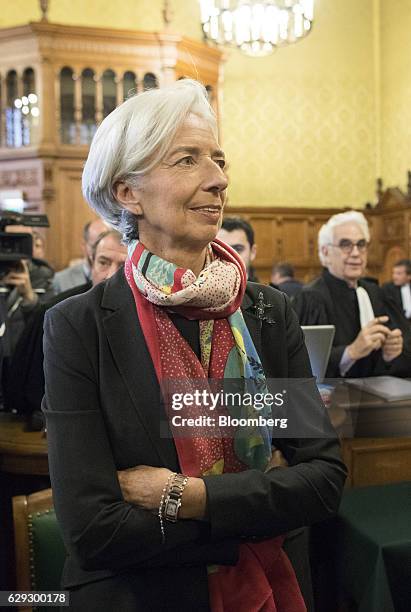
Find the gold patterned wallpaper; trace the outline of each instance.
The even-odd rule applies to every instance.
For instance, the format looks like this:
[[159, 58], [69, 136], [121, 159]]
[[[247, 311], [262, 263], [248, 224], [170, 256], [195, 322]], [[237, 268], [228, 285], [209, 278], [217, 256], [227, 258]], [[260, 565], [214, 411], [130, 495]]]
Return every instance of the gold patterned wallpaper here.
[[388, 2], [381, 0], [381, 154], [381, 175], [386, 186], [399, 186], [404, 190], [407, 182], [407, 171], [411, 169], [411, 41], [410, 37], [411, 21], [411, 0], [392, 0]]
[[[49, 6], [48, 17], [50, 22], [65, 23], [75, 25], [84, 25], [130, 29], [156, 31], [162, 28], [162, 0], [49, 0]], [[170, 0], [173, 16], [173, 27], [176, 31], [192, 38], [201, 39], [201, 26], [199, 22], [199, 6], [197, 0]], [[0, 21], [0, 27], [5, 27], [24, 24], [30, 21], [37, 21], [41, 15], [38, 0], [13, 0], [9, 2], [1, 0]]]
[[[288, 206], [360, 206], [373, 197], [375, 177], [374, 159], [375, 143], [375, 123], [372, 60], [372, 3], [367, 0], [324, 0], [317, 2], [316, 21], [312, 33], [304, 40], [293, 46], [278, 50], [274, 55], [262, 59], [245, 58], [238, 52], [233, 52], [225, 70], [223, 130], [224, 144], [231, 160], [232, 176], [231, 201], [236, 204]], [[341, 24], [350, 24], [349, 46], [347, 42], [348, 31]]]
[[[375, 180], [381, 170], [385, 183], [403, 182], [409, 154], [408, 145], [411, 122], [404, 131], [404, 119], [408, 118], [411, 82], [409, 66], [411, 53], [407, 59], [400, 49], [409, 51], [408, 33], [411, 20], [411, 0], [316, 0], [316, 17], [312, 34], [297, 44], [280, 50], [266, 58], [248, 58], [236, 51], [230, 51], [224, 69], [222, 116], [222, 139], [230, 164], [230, 202], [237, 206], [362, 206], [367, 200], [374, 200]], [[54, 22], [147, 30], [161, 30], [161, 0], [50, 0], [49, 20]], [[173, 29], [189, 37], [201, 39], [198, 0], [171, 0], [174, 15]], [[14, 0], [1, 5], [0, 28], [39, 19], [38, 0]], [[398, 65], [400, 76], [392, 74], [392, 65]]]

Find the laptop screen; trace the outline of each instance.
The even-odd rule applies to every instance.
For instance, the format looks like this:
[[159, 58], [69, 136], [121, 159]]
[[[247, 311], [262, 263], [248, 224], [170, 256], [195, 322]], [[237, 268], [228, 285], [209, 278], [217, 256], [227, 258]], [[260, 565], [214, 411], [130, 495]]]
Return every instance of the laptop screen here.
[[316, 326], [302, 326], [305, 338], [305, 342], [310, 360], [312, 371], [318, 382], [322, 382], [324, 378], [327, 368], [335, 332], [335, 325], [318, 325]]

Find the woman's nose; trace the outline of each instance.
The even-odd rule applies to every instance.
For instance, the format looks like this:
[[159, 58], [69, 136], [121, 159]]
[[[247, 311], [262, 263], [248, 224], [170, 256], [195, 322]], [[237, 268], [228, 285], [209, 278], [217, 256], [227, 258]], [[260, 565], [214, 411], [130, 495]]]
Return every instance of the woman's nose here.
[[209, 161], [212, 162], [208, 165], [203, 187], [205, 191], [210, 191], [218, 193], [223, 191], [227, 188], [228, 184], [228, 180], [226, 175], [223, 169], [217, 163], [212, 160]]

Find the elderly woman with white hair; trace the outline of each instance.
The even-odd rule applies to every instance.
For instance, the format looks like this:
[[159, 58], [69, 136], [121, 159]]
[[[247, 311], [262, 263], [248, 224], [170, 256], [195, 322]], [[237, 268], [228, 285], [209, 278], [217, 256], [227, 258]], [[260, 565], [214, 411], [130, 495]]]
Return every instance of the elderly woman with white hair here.
[[[296, 577], [282, 546], [285, 533], [331, 516], [338, 507], [345, 476], [338, 445], [315, 388], [301, 331], [287, 298], [273, 289], [247, 283], [244, 265], [234, 250], [215, 238], [221, 223], [227, 184], [224, 154], [217, 142], [216, 120], [202, 85], [187, 78], [163, 89], [147, 91], [126, 101], [103, 121], [93, 140], [83, 176], [83, 192], [90, 204], [106, 221], [121, 231], [129, 249], [125, 268], [84, 295], [63, 302], [46, 314], [44, 347], [46, 388], [43, 408], [47, 422], [50, 473], [56, 512], [68, 553], [62, 583], [70, 592], [70, 610], [173, 611], [297, 612], [306, 610]], [[206, 388], [210, 379], [234, 379], [266, 389], [266, 377], [309, 378], [304, 401], [305, 439], [280, 438], [267, 421], [235, 429], [230, 437], [209, 419], [207, 427], [179, 436], [171, 402], [159, 391], [172, 379]], [[314, 422], [318, 413], [324, 426], [322, 439]], [[254, 407], [240, 408], [236, 414], [256, 414]], [[208, 416], [204, 399], [197, 408]]]
[[307, 285], [301, 294], [294, 299], [293, 306], [302, 325], [311, 325], [334, 324], [336, 329], [327, 374], [329, 378], [342, 376], [363, 377], [387, 374], [399, 376], [411, 376], [411, 341], [406, 320], [396, 304], [386, 299], [376, 283], [363, 279], [367, 264], [367, 256], [370, 234], [367, 221], [363, 214], [357, 211], [348, 211], [333, 216], [320, 229], [318, 239], [319, 258], [324, 267], [322, 275]]

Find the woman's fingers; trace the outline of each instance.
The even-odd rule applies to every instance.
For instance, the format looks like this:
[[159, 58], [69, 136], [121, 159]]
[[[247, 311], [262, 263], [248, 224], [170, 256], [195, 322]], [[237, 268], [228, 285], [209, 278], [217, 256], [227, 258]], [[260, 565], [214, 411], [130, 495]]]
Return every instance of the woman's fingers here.
[[287, 467], [288, 463], [281, 451], [273, 447], [273, 450], [270, 462], [268, 464], [265, 471], [269, 471], [271, 469], [279, 467]]

